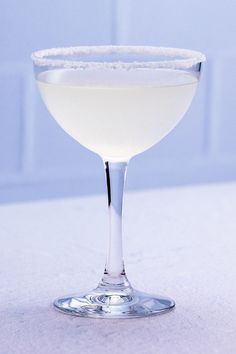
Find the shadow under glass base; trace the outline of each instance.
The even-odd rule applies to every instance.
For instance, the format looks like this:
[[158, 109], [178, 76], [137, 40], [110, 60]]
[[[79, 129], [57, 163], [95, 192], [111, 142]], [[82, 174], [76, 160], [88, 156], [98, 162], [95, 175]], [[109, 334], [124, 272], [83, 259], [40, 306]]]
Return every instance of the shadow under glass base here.
[[166, 312], [174, 308], [175, 302], [170, 299], [165, 297], [147, 294], [136, 290], [129, 286], [122, 289], [117, 289], [111, 288], [110, 290], [100, 285], [97, 288], [90, 292], [83, 294], [66, 297], [57, 299], [54, 303], [55, 308], [65, 313], [77, 316], [99, 318], [127, 318], [144, 317], [158, 314]]

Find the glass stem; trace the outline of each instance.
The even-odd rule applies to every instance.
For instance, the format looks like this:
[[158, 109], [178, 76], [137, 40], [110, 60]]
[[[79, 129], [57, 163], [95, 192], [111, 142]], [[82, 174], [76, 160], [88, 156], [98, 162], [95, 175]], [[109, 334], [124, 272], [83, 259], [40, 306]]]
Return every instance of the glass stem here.
[[105, 172], [107, 188], [108, 201], [109, 223], [109, 244], [105, 268], [104, 276], [99, 286], [103, 285], [124, 286], [130, 286], [126, 277], [125, 272], [123, 257], [122, 240], [122, 211], [123, 197], [124, 185], [127, 167], [127, 162], [111, 162], [105, 161]]

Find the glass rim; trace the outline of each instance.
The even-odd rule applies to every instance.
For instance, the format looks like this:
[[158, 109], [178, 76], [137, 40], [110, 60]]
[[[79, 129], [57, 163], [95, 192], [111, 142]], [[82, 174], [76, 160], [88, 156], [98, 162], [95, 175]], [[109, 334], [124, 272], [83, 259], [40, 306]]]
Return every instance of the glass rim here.
[[[31, 58], [36, 66], [43, 67], [47, 66], [52, 67], [57, 67], [77, 69], [126, 69], [147, 68], [151, 69], [159, 68], [188, 69], [195, 65], [199, 64], [205, 61], [206, 59], [205, 55], [200, 52], [192, 50], [168, 47], [146, 46], [133, 46], [108, 45], [104, 46], [88, 46], [66, 47], [60, 47], [35, 51], [32, 53]], [[154, 60], [148, 61], [136, 60], [132, 62], [103, 60], [99, 61], [90, 61], [63, 59], [55, 58], [58, 56], [63, 56], [67, 57], [75, 55], [93, 55], [95, 54], [99, 55], [122, 54], [129, 54], [157, 56], [165, 56], [171, 59], [161, 60]]]

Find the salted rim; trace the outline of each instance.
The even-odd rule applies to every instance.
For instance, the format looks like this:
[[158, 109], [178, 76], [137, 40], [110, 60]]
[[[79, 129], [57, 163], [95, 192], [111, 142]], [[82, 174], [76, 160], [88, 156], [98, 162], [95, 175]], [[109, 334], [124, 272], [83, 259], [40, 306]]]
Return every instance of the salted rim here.
[[[147, 68], [176, 68], [180, 69], [189, 68], [206, 60], [205, 55], [200, 52], [191, 50], [175, 48], [147, 46], [113, 46], [109, 45], [107, 46], [86, 46], [70, 47], [54, 48], [36, 51], [32, 53], [31, 58], [36, 66], [45, 66], [69, 68], [92, 69], [106, 68], [109, 69], [124, 69]], [[100, 54], [110, 54], [112, 53], [124, 53], [131, 54], [131, 53], [147, 55], [158, 55], [169, 56], [171, 59], [162, 61], [141, 61], [127, 62], [119, 61], [115, 62], [103, 61], [99, 62], [89, 61], [77, 61], [48, 58], [48, 56], [54, 56], [63, 55], [68, 56], [77, 54], [81, 55]], [[182, 57], [182, 59], [173, 59], [175, 57]]]

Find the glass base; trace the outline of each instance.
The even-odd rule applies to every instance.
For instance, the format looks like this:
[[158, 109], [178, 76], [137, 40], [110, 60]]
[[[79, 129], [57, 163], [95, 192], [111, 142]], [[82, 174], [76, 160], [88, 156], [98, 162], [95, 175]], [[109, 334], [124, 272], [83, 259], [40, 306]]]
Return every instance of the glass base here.
[[169, 298], [148, 294], [135, 290], [131, 287], [120, 290], [114, 289], [109, 290], [99, 287], [92, 291], [84, 294], [83, 294], [61, 298], [56, 300], [54, 303], [55, 308], [65, 313], [77, 316], [97, 318], [127, 318], [144, 317], [158, 314], [166, 312], [174, 308], [175, 302]]

